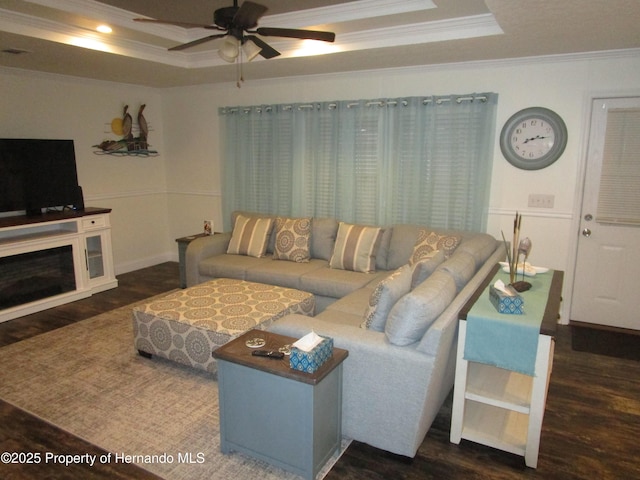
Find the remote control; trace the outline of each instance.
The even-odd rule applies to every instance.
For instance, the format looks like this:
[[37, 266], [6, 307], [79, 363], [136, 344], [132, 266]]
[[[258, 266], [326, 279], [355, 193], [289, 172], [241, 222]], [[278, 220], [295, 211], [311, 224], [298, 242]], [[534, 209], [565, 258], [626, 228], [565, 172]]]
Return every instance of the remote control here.
[[276, 351], [264, 350], [255, 350], [251, 352], [253, 356], [260, 356], [278, 359], [282, 359], [284, 357], [284, 353]]

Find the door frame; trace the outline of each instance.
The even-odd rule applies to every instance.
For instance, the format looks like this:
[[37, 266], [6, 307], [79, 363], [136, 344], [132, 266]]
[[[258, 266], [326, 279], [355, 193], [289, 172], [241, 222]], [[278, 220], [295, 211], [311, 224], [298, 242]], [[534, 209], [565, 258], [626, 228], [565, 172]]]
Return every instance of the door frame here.
[[568, 257], [570, 261], [565, 277], [568, 281], [567, 295], [564, 299], [560, 324], [568, 325], [571, 318], [575, 273], [577, 267], [579, 234], [583, 214], [582, 209], [587, 169], [587, 157], [589, 149], [590, 132], [593, 104], [596, 99], [610, 99], [630, 97], [640, 97], [640, 88], [631, 90], [597, 91], [586, 93], [583, 105], [584, 113], [581, 126], [582, 137], [578, 161], [578, 174], [574, 200], [574, 212], [571, 223], [571, 241], [568, 247]]

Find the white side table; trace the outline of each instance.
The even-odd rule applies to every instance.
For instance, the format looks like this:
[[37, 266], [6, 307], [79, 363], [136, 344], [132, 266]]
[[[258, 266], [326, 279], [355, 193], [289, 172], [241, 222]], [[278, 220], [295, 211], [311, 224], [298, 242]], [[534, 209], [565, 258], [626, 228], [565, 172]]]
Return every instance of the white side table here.
[[466, 315], [494, 276], [489, 274], [486, 284], [480, 287], [460, 313], [460, 319], [450, 439], [452, 443], [459, 444], [462, 438], [512, 453], [524, 456], [526, 465], [532, 468], [537, 468], [541, 430], [553, 360], [556, 324], [560, 307], [563, 272], [554, 271], [539, 337], [533, 377], [497, 367], [465, 360], [464, 356], [467, 324]]

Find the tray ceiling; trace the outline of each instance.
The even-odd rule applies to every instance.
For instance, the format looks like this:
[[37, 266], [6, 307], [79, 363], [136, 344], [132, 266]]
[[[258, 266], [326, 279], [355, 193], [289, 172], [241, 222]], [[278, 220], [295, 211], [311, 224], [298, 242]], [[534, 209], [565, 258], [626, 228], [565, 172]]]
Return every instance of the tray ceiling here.
[[[347, 2], [338, 0], [252, 0], [269, 8], [259, 27], [309, 28], [336, 32], [336, 41], [332, 43], [267, 37], [263, 39], [283, 54], [267, 61], [259, 57], [241, 67], [246, 80], [399, 67], [617, 50], [640, 48], [640, 36], [636, 21], [640, 16], [640, 2], [633, 0], [608, 0], [604, 9], [602, 3], [588, 0], [530, 0], [526, 2], [506, 0], [356, 0]], [[233, 0], [137, 0], [0, 0], [0, 66], [160, 87], [235, 81], [238, 67], [222, 61], [217, 53], [221, 40], [215, 40], [184, 51], [168, 52], [168, 48], [216, 33], [210, 30], [133, 22], [139, 16], [201, 24], [213, 24], [213, 10], [232, 5]], [[102, 24], [111, 26], [112, 33], [99, 33], [95, 29]]]

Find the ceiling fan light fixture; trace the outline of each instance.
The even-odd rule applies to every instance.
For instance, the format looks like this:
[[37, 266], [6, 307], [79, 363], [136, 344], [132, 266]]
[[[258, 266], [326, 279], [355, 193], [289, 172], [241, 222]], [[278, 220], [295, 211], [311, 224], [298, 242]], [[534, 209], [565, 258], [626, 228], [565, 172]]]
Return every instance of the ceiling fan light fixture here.
[[218, 51], [219, 56], [225, 61], [229, 63], [234, 63], [239, 55], [240, 41], [231, 35], [226, 36], [222, 45]]
[[248, 61], [252, 61], [255, 57], [259, 55], [262, 50], [262, 48], [255, 44], [252, 40], [248, 39], [242, 46], [243, 53], [247, 60]]

